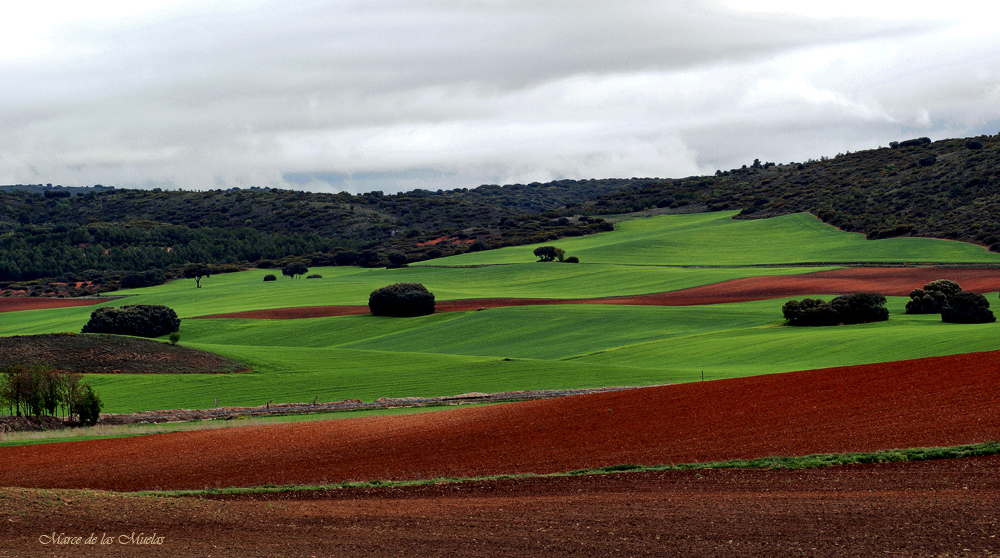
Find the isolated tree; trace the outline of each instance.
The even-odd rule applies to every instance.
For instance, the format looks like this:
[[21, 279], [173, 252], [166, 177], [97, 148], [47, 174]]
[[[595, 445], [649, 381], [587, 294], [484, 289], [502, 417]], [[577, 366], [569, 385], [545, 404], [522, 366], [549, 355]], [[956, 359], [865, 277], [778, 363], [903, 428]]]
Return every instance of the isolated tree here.
[[200, 281], [202, 277], [210, 277], [212, 269], [207, 265], [200, 263], [190, 263], [183, 270], [183, 274], [185, 278], [194, 278], [196, 281], [196, 288], [200, 288]]
[[372, 314], [378, 316], [411, 317], [432, 314], [435, 309], [435, 299], [433, 294], [428, 291], [424, 285], [417, 283], [397, 283], [375, 290], [370, 294], [369, 307]]
[[282, 268], [282, 272], [283, 276], [288, 276], [294, 278], [297, 276], [306, 274], [308, 272], [308, 268], [302, 261], [294, 261], [289, 263]]
[[539, 258], [539, 261], [552, 261], [558, 258], [562, 262], [565, 255], [565, 251], [554, 246], [542, 246], [537, 248], [533, 251], [534, 255]]
[[960, 292], [950, 298], [948, 305], [941, 309], [942, 321], [948, 323], [959, 323], [970, 324], [995, 322], [996, 318], [989, 308], [990, 304], [983, 294], [968, 292]]
[[103, 403], [98, 395], [89, 384], [83, 384], [80, 388], [78, 396], [74, 402], [72, 408], [72, 413], [79, 416], [80, 422], [92, 426], [96, 424], [99, 420], [100, 412], [103, 408]]

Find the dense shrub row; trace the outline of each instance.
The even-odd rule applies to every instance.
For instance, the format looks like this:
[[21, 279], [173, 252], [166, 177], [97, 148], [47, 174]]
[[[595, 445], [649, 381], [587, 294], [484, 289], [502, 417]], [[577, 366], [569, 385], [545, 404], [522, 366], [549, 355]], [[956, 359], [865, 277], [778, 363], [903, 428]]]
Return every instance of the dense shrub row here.
[[836, 297], [828, 303], [817, 299], [805, 299], [801, 301], [788, 301], [782, 308], [783, 314], [789, 325], [798, 326], [826, 326], [844, 324], [853, 324], [886, 321], [890, 315], [885, 305], [887, 300], [883, 295], [875, 293], [856, 293]]

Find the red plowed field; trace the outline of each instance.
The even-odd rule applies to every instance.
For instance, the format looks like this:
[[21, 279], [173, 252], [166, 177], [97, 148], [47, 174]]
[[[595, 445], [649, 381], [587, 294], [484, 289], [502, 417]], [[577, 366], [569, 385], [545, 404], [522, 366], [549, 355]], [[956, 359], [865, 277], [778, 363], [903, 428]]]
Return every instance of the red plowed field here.
[[613, 392], [407, 416], [365, 418], [201, 431], [73, 443], [0, 448], [0, 486], [87, 488], [129, 490], [331, 482], [374, 479], [405, 479], [529, 472], [543, 473], [626, 463], [653, 464], [960, 444], [1000, 439], [1000, 351]]
[[106, 301], [99, 299], [75, 299], [41, 298], [7, 297], [0, 297], [0, 313], [28, 310], [47, 309], [80, 306], [94, 305]]
[[[877, 292], [887, 296], [903, 296], [933, 280], [945, 278], [957, 281], [965, 291], [984, 293], [1000, 290], [1000, 270], [916, 267], [912, 268], [852, 268], [798, 275], [753, 277], [734, 280], [676, 291], [643, 295], [584, 299], [532, 299], [512, 298], [472, 299], [436, 302], [437, 312], [467, 311], [482, 308], [513, 306], [572, 304], [657, 305], [666, 306], [682, 306], [730, 303], [809, 295], [836, 295], [860, 292]], [[364, 314], [369, 312], [368, 307], [361, 305], [341, 305], [274, 309], [202, 316], [208, 318], [287, 319]]]
[[[141, 498], [94, 492], [2, 490], [0, 496], [0, 556], [286, 557], [459, 556], [505, 557], [716, 556], [995, 556], [1000, 550], [1000, 458], [992, 457], [795, 471], [721, 470], [622, 474], [539, 479], [513, 479], [389, 489], [354, 489], [230, 497], [225, 500]], [[69, 545], [57, 549], [48, 541], [52, 533], [114, 540], [111, 545]], [[136, 546], [132, 534], [156, 537], [153, 544]]]

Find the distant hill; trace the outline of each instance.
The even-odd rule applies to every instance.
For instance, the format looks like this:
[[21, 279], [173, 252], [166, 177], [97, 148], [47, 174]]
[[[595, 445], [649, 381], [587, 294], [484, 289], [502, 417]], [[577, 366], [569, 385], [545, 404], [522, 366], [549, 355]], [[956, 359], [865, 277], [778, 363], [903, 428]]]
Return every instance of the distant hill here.
[[308, 255], [316, 264], [384, 265], [388, 254], [397, 251], [412, 261], [463, 252], [593, 233], [611, 226], [598, 221], [563, 220], [555, 210], [601, 195], [646, 187], [658, 179], [609, 179], [508, 185], [441, 191], [418, 190], [389, 196], [377, 191], [360, 195], [310, 193], [276, 189], [218, 190], [199, 192], [117, 189], [110, 187], [74, 188], [46, 185], [17, 185], [0, 187], [0, 281], [10, 282], [60, 276], [64, 281], [120, 279], [125, 273], [170, 268], [188, 263], [233, 264]]
[[799, 212], [810, 212], [826, 222], [846, 230], [866, 233], [870, 239], [909, 235], [951, 239], [977, 243], [1000, 252], [1000, 136], [932, 141], [925, 138], [892, 143], [889, 147], [843, 154], [817, 161], [776, 165], [757, 161], [754, 165], [706, 176], [663, 181], [638, 190], [609, 194], [572, 206], [569, 211], [593, 214], [617, 214], [657, 208], [682, 212], [742, 209], [737, 219], [754, 219]]
[[[279, 265], [291, 257], [307, 257], [315, 265], [387, 265], [389, 254], [398, 253], [413, 261], [506, 246], [545, 242], [562, 237], [585, 235], [613, 228], [602, 216], [652, 209], [670, 213], [741, 210], [736, 219], [752, 219], [809, 211], [827, 223], [876, 238], [910, 235], [962, 240], [1000, 251], [1000, 140], [996, 135], [932, 142], [926, 138], [895, 142], [888, 147], [838, 155], [818, 161], [782, 164], [757, 161], [743, 168], [680, 179], [630, 179], [570, 180], [443, 191], [416, 190], [403, 193], [327, 194], [258, 188], [198, 192], [118, 189], [108, 186], [84, 188], [43, 185], [0, 186], [0, 291], [14, 283], [53, 277], [66, 284], [88, 281], [105, 286], [147, 269], [164, 272], [132, 280], [133, 286], [178, 275], [180, 266], [190, 262], [225, 265], [231, 270], [257, 263]], [[39, 295], [63, 291], [20, 285], [16, 288]], [[64, 294], [83, 294], [79, 287]]]

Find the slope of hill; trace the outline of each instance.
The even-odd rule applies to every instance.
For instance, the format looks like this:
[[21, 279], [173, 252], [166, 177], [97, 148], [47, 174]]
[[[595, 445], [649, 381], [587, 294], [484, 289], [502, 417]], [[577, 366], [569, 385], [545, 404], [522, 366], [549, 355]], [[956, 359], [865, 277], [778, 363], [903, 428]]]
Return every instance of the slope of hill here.
[[680, 211], [695, 211], [733, 209], [742, 210], [737, 219], [750, 219], [808, 211], [826, 222], [848, 231], [864, 232], [870, 239], [909, 235], [951, 239], [978, 243], [1000, 252], [1000, 136], [984, 136], [975, 138], [936, 141], [908, 140], [895, 146], [843, 154], [817, 161], [778, 165], [756, 162], [753, 166], [721, 172], [715, 175], [664, 181], [639, 190], [607, 195], [572, 207], [571, 211], [598, 214], [624, 213], [653, 208]]

